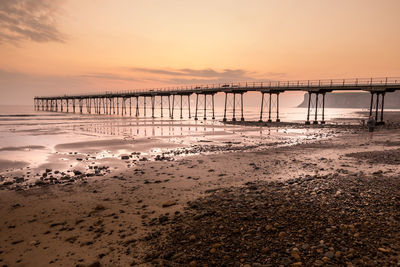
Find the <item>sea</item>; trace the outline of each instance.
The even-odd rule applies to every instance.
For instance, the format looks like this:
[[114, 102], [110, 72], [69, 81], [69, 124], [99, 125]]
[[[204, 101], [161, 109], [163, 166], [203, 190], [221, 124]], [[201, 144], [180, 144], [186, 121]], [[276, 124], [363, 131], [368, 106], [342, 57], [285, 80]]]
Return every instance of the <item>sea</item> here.
[[[287, 126], [273, 127], [246, 126], [234, 124], [226, 124], [222, 122], [224, 111], [223, 107], [215, 107], [215, 120], [212, 119], [211, 109], [207, 110], [206, 121], [202, 112], [198, 114], [199, 120], [194, 120], [194, 114], [192, 109], [190, 119], [187, 109], [182, 110], [182, 120], [180, 116], [180, 109], [175, 109], [175, 119], [169, 118], [167, 109], [162, 110], [165, 117], [161, 117], [161, 109], [155, 109], [155, 118], [151, 118], [151, 109], [147, 107], [145, 118], [142, 108], [138, 117], [127, 115], [116, 114], [110, 115], [80, 114], [55, 112], [35, 111], [33, 106], [0, 106], [0, 178], [4, 179], [21, 175], [25, 177], [33, 177], [47, 169], [54, 169], [65, 170], [73, 168], [87, 168], [82, 161], [76, 161], [78, 157], [86, 159], [87, 164], [118, 164], [122, 156], [134, 153], [151, 158], [155, 155], [178, 149], [204, 145], [211, 146], [225, 146], [229, 145], [248, 146], [267, 143], [282, 142], [292, 144], [314, 137], [322, 129], [310, 128], [292, 128]], [[327, 123], [343, 124], [359, 124], [361, 120], [365, 119], [361, 109], [342, 109], [326, 108], [325, 113], [325, 119]], [[281, 107], [279, 117], [282, 122], [304, 123], [308, 110], [304, 108], [293, 108]], [[260, 113], [259, 107], [245, 107], [244, 117], [246, 121], [259, 121]], [[228, 121], [233, 117], [231, 110], [227, 115]], [[240, 115], [237, 111], [236, 118], [240, 121]], [[263, 119], [267, 119], [268, 113], [265, 113]], [[271, 117], [275, 121], [275, 112]]]

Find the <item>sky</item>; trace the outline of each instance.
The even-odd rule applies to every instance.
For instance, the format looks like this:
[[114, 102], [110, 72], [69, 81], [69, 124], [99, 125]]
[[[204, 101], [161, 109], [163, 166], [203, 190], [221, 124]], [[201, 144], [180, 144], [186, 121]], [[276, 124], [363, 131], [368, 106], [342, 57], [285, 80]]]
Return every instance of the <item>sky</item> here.
[[[361, 77], [400, 77], [400, 1], [396, 0], [241, 0], [87, 0], [0, 0], [0, 104], [33, 104], [33, 96], [75, 94], [95, 92], [178, 86], [182, 85], [248, 81], [346, 78]], [[303, 99], [298, 93], [299, 99], [288, 98], [287, 104]]]

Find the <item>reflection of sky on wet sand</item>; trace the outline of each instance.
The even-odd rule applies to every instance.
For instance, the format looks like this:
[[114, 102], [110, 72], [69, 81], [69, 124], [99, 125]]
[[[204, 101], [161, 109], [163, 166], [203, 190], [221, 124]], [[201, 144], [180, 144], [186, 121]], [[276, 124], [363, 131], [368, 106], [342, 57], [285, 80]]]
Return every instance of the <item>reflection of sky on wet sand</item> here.
[[[98, 115], [84, 115], [60, 113], [32, 112], [30, 106], [26, 111], [22, 108], [9, 115], [0, 106], [0, 155], [0, 159], [15, 162], [25, 162], [31, 168], [42, 168], [46, 166], [57, 166], [57, 168], [65, 168], [76, 167], [76, 156], [85, 157], [94, 156], [93, 160], [101, 160], [118, 158], [123, 154], [129, 154], [134, 151], [152, 155], [179, 147], [188, 147], [194, 145], [224, 145], [228, 142], [234, 141], [238, 145], [253, 145], [264, 143], [284, 142], [293, 143], [303, 139], [312, 138], [319, 129], [290, 129], [286, 127], [278, 128], [245, 127], [238, 125], [226, 125], [220, 122], [223, 112], [216, 110], [217, 120], [203, 120], [200, 113], [198, 121], [187, 119], [188, 114], [182, 113], [185, 119], [155, 118], [144, 118]], [[291, 116], [304, 121], [304, 109], [283, 109], [280, 116], [284, 122], [286, 116]], [[247, 108], [246, 120], [257, 120], [259, 115], [257, 108]], [[77, 144], [69, 150], [59, 150], [56, 146], [60, 144], [72, 144]], [[10, 150], [1, 150], [2, 147], [15, 147], [38, 146], [34, 148]], [[338, 117], [337, 110], [331, 112], [327, 111], [327, 117]], [[115, 144], [106, 140], [119, 140], [130, 141], [127, 143]], [[90, 146], [93, 141], [105, 141], [103, 145]], [[353, 116], [353, 111], [347, 111], [342, 117]], [[88, 146], [79, 145], [89, 141]], [[16, 114], [25, 114], [22, 116], [13, 116]], [[5, 170], [0, 170], [3, 175]], [[69, 154], [76, 151], [77, 154]], [[297, 115], [293, 116], [295, 110]]]

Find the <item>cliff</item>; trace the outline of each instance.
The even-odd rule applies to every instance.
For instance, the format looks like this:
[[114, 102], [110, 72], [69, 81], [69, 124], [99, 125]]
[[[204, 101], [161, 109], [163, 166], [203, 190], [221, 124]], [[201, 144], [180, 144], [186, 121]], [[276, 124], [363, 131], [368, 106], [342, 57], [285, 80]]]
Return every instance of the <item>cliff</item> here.
[[[356, 92], [352, 93], [348, 92], [343, 92], [339, 93], [333, 92], [335, 93], [327, 93], [325, 99], [325, 107], [330, 108], [369, 108], [370, 104], [370, 100], [371, 94], [367, 92]], [[400, 109], [400, 91], [392, 93], [386, 93], [385, 97], [385, 101], [384, 103], [385, 109]], [[305, 92], [303, 102], [297, 107], [307, 107], [308, 103], [308, 93]]]

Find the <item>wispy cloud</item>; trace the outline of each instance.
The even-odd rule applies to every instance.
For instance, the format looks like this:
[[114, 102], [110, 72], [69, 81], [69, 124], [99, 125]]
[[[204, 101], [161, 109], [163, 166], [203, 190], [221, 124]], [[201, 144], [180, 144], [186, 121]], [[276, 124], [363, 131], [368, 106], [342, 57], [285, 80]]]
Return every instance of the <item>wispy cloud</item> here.
[[17, 44], [21, 41], [30, 40], [36, 42], [64, 42], [66, 37], [58, 30], [56, 20], [61, 0], [0, 0], [0, 43], [7, 43]]
[[262, 75], [264, 77], [258, 78], [261, 74], [241, 69], [226, 69], [218, 70], [210, 68], [200, 69], [193, 69], [189, 68], [175, 69], [168, 68], [164, 69], [158, 68], [146, 68], [134, 67], [128, 69], [135, 74], [140, 73], [149, 75], [147, 78], [170, 84], [193, 84], [216, 83], [243, 81], [253, 81], [275, 79], [286, 75], [284, 73], [272, 72], [268, 72]]
[[132, 71], [137, 72], [166, 75], [169, 76], [174, 76], [197, 77], [202, 77], [225, 78], [242, 77], [247, 76], [248, 72], [242, 69], [226, 69], [219, 71], [210, 68], [204, 69], [192, 69], [188, 68], [180, 69], [169, 69], [147, 68], [140, 68], [134, 67], [136, 68], [131, 68]]

